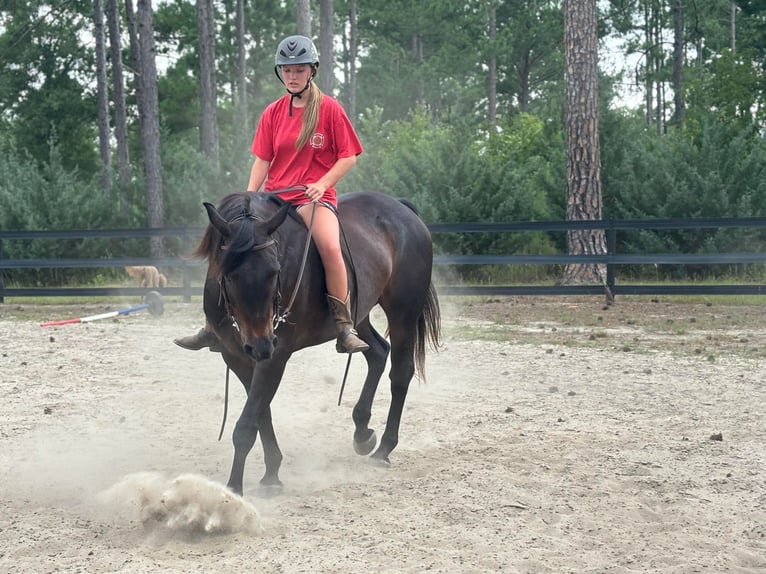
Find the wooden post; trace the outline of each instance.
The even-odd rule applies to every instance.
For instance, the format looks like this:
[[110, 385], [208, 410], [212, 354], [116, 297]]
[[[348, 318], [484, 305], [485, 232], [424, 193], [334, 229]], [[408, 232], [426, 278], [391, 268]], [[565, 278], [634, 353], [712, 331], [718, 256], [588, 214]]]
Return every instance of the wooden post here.
[[[614, 301], [615, 271], [615, 264], [610, 262], [606, 266], [606, 301], [607, 305], [611, 305]], [[613, 217], [610, 218], [607, 230], [607, 255], [612, 255], [616, 254], [617, 245], [616, 238], [616, 231]]]
[[[183, 292], [184, 302], [189, 303], [191, 302], [191, 282], [189, 270], [189, 267], [184, 259], [182, 270]], [[187, 232], [184, 236], [184, 252], [187, 253], [190, 251], [190, 237]]]
[[[4, 289], [4, 283], [2, 267], [0, 264], [0, 290]], [[3, 259], [2, 240], [0, 240], [0, 263]], [[0, 295], [0, 304], [4, 303], [4, 297], [1, 292]]]

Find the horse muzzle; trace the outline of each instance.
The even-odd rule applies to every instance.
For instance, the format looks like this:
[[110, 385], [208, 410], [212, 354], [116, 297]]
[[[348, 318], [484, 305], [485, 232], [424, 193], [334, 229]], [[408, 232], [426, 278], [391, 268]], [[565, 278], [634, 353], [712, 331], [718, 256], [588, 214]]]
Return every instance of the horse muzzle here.
[[272, 333], [265, 336], [252, 337], [243, 343], [243, 350], [246, 355], [256, 361], [262, 361], [270, 359], [272, 356], [277, 343], [277, 337]]

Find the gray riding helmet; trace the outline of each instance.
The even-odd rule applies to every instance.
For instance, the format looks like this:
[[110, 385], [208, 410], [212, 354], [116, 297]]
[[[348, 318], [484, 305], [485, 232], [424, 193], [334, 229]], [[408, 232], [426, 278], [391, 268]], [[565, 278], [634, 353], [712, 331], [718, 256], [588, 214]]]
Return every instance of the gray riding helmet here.
[[274, 69], [278, 78], [282, 81], [279, 71], [279, 67], [283, 65], [298, 64], [310, 64], [314, 66], [315, 72], [319, 65], [319, 59], [318, 52], [312, 40], [302, 35], [293, 35], [285, 38], [278, 45], [275, 56], [275, 65]]

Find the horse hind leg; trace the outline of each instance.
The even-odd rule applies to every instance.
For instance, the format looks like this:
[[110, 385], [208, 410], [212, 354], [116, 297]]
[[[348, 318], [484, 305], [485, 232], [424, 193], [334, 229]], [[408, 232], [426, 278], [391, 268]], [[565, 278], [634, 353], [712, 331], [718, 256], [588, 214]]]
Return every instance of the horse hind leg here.
[[389, 330], [391, 341], [391, 364], [390, 375], [391, 401], [387, 418], [385, 430], [378, 448], [371, 457], [388, 465], [390, 453], [397, 447], [400, 423], [408, 388], [415, 371], [414, 357], [415, 341], [415, 325], [401, 326], [391, 325]]
[[354, 407], [352, 416], [355, 424], [355, 430], [353, 440], [354, 451], [360, 455], [367, 455], [371, 453], [377, 444], [377, 437], [373, 429], [369, 428], [372, 405], [380, 379], [384, 371], [390, 348], [388, 343], [371, 325], [368, 319], [356, 327], [362, 337], [371, 347], [363, 353], [367, 362], [368, 369], [366, 378], [358, 400]]

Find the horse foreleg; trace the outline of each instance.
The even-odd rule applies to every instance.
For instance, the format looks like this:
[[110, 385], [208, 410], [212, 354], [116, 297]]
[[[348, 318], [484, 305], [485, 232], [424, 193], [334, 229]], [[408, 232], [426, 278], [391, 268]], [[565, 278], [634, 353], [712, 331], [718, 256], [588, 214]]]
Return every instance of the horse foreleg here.
[[371, 409], [380, 379], [384, 371], [390, 347], [389, 343], [368, 323], [362, 327], [362, 336], [370, 346], [370, 350], [363, 352], [368, 365], [367, 375], [359, 398], [353, 410], [352, 418], [355, 424], [354, 441], [354, 449], [357, 454], [366, 455], [373, 451], [377, 443], [377, 438], [373, 429], [370, 429], [368, 425], [371, 418]]
[[283, 457], [277, 441], [273, 427], [270, 406], [262, 414], [259, 420], [259, 424], [262, 444], [264, 451], [264, 458], [265, 472], [260, 482], [261, 487], [267, 490], [272, 489], [281, 490], [283, 485], [278, 476], [279, 471]]
[[245, 463], [248, 455], [254, 444], [258, 433], [257, 414], [257, 405], [253, 405], [249, 397], [242, 413], [235, 426], [232, 437], [234, 448], [234, 456], [229, 479], [227, 485], [231, 490], [240, 495], [243, 495], [243, 479]]
[[277, 390], [285, 365], [281, 365], [276, 372], [267, 373], [256, 368], [251, 381], [246, 402], [240, 417], [235, 426], [233, 433], [234, 456], [228, 484], [230, 489], [239, 494], [243, 494], [243, 478], [246, 459], [254, 444], [260, 427], [266, 466], [266, 477], [278, 481], [278, 471], [282, 459], [282, 455], [277, 444], [271, 421], [270, 404]]
[[372, 458], [388, 463], [390, 454], [398, 444], [398, 436], [401, 418], [409, 385], [414, 373], [414, 360], [413, 356], [414, 342], [409, 340], [405, 343], [398, 342], [393, 330], [391, 335], [392, 343], [391, 366], [390, 376], [391, 386], [391, 401], [387, 418], [386, 427], [378, 449], [373, 453]]

